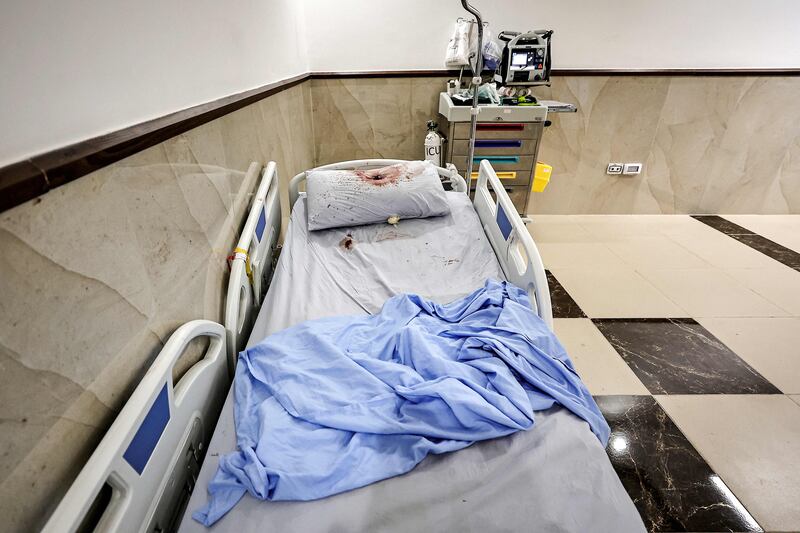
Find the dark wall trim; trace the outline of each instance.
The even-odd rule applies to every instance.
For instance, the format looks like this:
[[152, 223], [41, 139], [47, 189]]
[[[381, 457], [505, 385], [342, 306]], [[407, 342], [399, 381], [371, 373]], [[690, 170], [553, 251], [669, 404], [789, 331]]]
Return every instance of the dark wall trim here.
[[[441, 77], [458, 77], [459, 70], [428, 70], [325, 72], [307, 73], [186, 109], [104, 135], [83, 141], [0, 168], [0, 212], [35, 198], [50, 190], [201, 125], [310, 79]], [[552, 74], [559, 76], [800, 76], [800, 68], [792, 69], [666, 69], [639, 70], [621, 69], [555, 69]]]
[[[555, 76], [699, 76], [703, 77], [708, 76], [800, 76], [800, 68], [788, 68], [786, 69], [554, 69], [551, 73]], [[315, 79], [379, 78], [437, 77], [455, 77], [459, 76], [459, 70], [403, 70], [367, 71], [314, 72], [310, 76]], [[469, 75], [465, 71], [465, 76]]]
[[306, 73], [291, 78], [185, 109], [104, 135], [83, 141], [0, 168], [0, 212], [30, 200], [48, 191], [159, 143], [281, 91], [285, 90], [309, 79], [310, 75]]

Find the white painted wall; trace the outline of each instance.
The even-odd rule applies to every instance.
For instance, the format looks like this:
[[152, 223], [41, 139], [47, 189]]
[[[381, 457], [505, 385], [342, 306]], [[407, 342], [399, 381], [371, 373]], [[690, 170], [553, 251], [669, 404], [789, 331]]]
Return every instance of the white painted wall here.
[[[800, 68], [800, 0], [608, 0], [472, 0], [496, 34], [501, 30], [554, 29], [554, 68], [594, 68], [653, 69], [667, 68]], [[456, 18], [466, 14], [458, 0], [305, 0], [310, 62], [313, 71], [338, 71], [428, 69], [443, 68], [444, 52]]]
[[[455, 18], [464, 13], [458, 0], [141, 0], [1, 0], [0, 5], [0, 166], [52, 149], [311, 70], [324, 71], [442, 69], [444, 52]], [[650, 0], [473, 0], [495, 30], [554, 28], [554, 67], [559, 68], [759, 68], [800, 67], [800, 0], [677, 0], [657, 2]]]
[[302, 3], [297, 0], [1, 0], [0, 5], [0, 166], [58, 147], [308, 71]]

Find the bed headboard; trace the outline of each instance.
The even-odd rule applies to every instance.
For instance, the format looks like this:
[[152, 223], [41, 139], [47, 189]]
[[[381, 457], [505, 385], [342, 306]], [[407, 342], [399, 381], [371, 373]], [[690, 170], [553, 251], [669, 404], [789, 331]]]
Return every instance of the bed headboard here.
[[[43, 533], [58, 533], [80, 531], [113, 531], [117, 532], [174, 531], [178, 526], [224, 402], [230, 383], [225, 346], [225, 331], [221, 325], [207, 320], [196, 320], [179, 327], [165, 345], [44, 527]], [[173, 383], [173, 367], [192, 341], [204, 337], [210, 340], [203, 358], [189, 369], [177, 383]]]
[[257, 167], [260, 172], [260, 177], [243, 230], [232, 255], [231, 268], [225, 307], [224, 324], [227, 334], [227, 348], [231, 371], [235, 366], [237, 354], [244, 346], [267, 289], [268, 282], [272, 272], [273, 260], [281, 231], [281, 213], [278, 176], [275, 162], [270, 161], [263, 169]]
[[[289, 209], [293, 209], [294, 205], [301, 194], [300, 187], [305, 181], [307, 174], [314, 170], [364, 170], [383, 167], [408, 162], [407, 160], [385, 159], [365, 159], [363, 160], [353, 160], [325, 165], [302, 172], [293, 177], [289, 185]], [[449, 185], [454, 191], [461, 192], [466, 192], [466, 183], [463, 177], [460, 176], [455, 166], [447, 163], [447, 167], [436, 167], [438, 173], [444, 185]]]
[[491, 165], [484, 159], [480, 163], [478, 180], [473, 203], [507, 280], [526, 290], [537, 313], [552, 331], [553, 321], [550, 293], [542, 259], [531, 236]]

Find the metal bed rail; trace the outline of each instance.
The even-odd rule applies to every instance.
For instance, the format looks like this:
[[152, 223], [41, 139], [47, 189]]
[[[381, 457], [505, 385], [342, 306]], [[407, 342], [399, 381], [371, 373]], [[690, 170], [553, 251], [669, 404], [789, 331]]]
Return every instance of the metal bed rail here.
[[[170, 531], [177, 529], [223, 405], [230, 381], [225, 350], [225, 329], [219, 324], [206, 320], [196, 320], [179, 327], [165, 345], [44, 527], [43, 533], [57, 533], [81, 531], [113, 531], [117, 532]], [[210, 339], [204, 357], [190, 368], [177, 383], [173, 383], [173, 368], [190, 343], [204, 337]]]

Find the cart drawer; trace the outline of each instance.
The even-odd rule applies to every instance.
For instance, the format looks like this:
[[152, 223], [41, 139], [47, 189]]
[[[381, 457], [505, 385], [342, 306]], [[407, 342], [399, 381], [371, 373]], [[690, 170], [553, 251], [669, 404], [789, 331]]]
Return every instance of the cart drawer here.
[[[484, 156], [475, 156], [473, 159], [473, 167], [478, 165], [482, 159], [487, 159], [494, 169], [498, 171], [507, 170], [516, 171], [525, 171], [530, 172], [533, 168], [534, 156], [512, 155], [488, 155]], [[468, 156], [465, 155], [461, 156], [454, 156], [451, 161], [459, 170], [466, 171]]]
[[[478, 122], [476, 125], [476, 138], [494, 139], [505, 139], [509, 138], [520, 139], [530, 139], [537, 138], [542, 127], [542, 123], [516, 123], [494, 122]], [[471, 123], [454, 123], [453, 136], [454, 139], [469, 139]]]
[[[535, 154], [537, 139], [476, 139], [474, 155], [490, 156], [513, 155], [531, 155]], [[453, 150], [453, 156], [458, 155], [467, 156], [469, 149], [469, 140], [456, 140], [452, 142]]]

